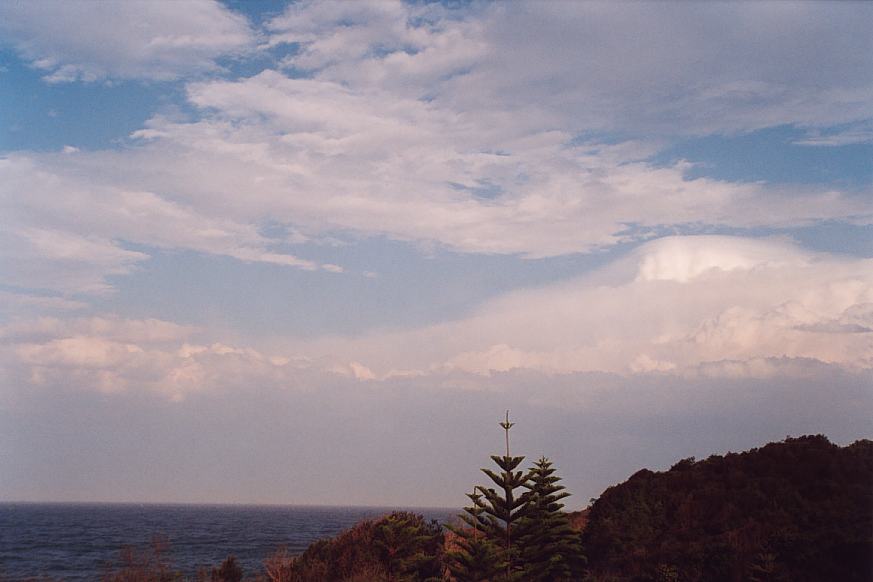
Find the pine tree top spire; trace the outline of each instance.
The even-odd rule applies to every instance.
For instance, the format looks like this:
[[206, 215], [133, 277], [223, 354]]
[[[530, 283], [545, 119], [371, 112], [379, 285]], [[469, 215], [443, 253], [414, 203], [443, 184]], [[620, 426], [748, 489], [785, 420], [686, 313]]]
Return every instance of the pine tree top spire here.
[[498, 424], [505, 430], [506, 436], [506, 457], [510, 457], [509, 440], [509, 431], [515, 423], [509, 422], [509, 409], [506, 412], [505, 420]]

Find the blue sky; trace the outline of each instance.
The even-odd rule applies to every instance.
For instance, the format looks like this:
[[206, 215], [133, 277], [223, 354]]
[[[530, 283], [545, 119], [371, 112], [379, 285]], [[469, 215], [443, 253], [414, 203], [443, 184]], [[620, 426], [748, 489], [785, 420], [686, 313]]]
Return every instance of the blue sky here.
[[[747, 447], [800, 432], [822, 432], [841, 442], [871, 436], [873, 337], [873, 8], [865, 4], [797, 3], [718, 4], [297, 2], [102, 3], [83, 1], [0, 4], [0, 367], [0, 496], [20, 500], [112, 500], [457, 505], [501, 439], [494, 422], [507, 407], [516, 411], [520, 453], [553, 456], [580, 504], [643, 465], [659, 469], [682, 457]], [[428, 472], [413, 454], [423, 450], [440, 459], [441, 471]], [[342, 475], [351, 466], [362, 476], [352, 496]], [[215, 463], [230, 469], [218, 480]]]

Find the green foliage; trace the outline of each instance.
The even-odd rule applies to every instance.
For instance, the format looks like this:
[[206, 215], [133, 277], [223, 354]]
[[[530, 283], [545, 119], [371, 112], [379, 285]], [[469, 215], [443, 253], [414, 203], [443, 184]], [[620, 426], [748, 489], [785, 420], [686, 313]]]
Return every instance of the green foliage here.
[[432, 582], [441, 578], [444, 539], [442, 529], [435, 521], [426, 522], [422, 516], [407, 512], [395, 512], [377, 520], [365, 520], [334, 538], [316, 542], [297, 558], [281, 560], [275, 558], [267, 566], [267, 570], [275, 572], [272, 578], [281, 582], [334, 582], [358, 580], [373, 582]]
[[497, 486], [499, 490], [489, 487], [480, 486], [476, 487], [482, 496], [482, 508], [487, 518], [480, 522], [485, 532], [495, 539], [511, 540], [513, 529], [518, 527], [520, 521], [526, 513], [529, 496], [526, 492], [516, 496], [516, 491], [526, 484], [528, 477], [524, 472], [516, 470], [525, 457], [494, 456], [490, 457], [500, 469], [501, 473], [496, 473], [488, 469], [481, 469]]
[[789, 439], [744, 453], [713, 456], [704, 461], [682, 460], [664, 473], [641, 470], [624, 483], [608, 488], [593, 505], [583, 539], [594, 579], [708, 581], [757, 580], [810, 582], [815, 580], [866, 581], [873, 579], [873, 443], [863, 440], [841, 449], [820, 435]]
[[528, 481], [525, 485], [530, 491], [528, 506], [524, 520], [524, 535], [519, 541], [524, 580], [534, 582], [559, 582], [579, 579], [583, 572], [586, 561], [583, 553], [580, 533], [571, 526], [569, 516], [562, 510], [564, 506], [560, 501], [569, 496], [548, 459], [543, 456], [528, 473]]
[[476, 491], [481, 495], [477, 499], [471, 498], [479, 510], [475, 514], [467, 512], [461, 517], [472, 526], [475, 521], [475, 528], [479, 531], [496, 546], [501, 548], [505, 580], [518, 579], [522, 568], [517, 562], [520, 551], [517, 541], [523, 536], [523, 519], [527, 513], [530, 496], [529, 492], [518, 492], [527, 482], [528, 477], [526, 473], [516, 469], [524, 461], [524, 456], [500, 456], [492, 455], [491, 459], [502, 471], [498, 473], [486, 468], [482, 470], [499, 488], [477, 486]]
[[449, 570], [454, 579], [460, 582], [486, 582], [497, 579], [505, 573], [505, 564], [501, 549], [493, 542], [480, 533], [467, 536], [460, 536], [456, 543], [456, 549], [447, 553], [446, 563]]
[[442, 571], [441, 559], [443, 544], [443, 535], [441, 527], [434, 521], [428, 523], [419, 515], [407, 512], [395, 512], [384, 518], [378, 523], [374, 543], [378, 549], [386, 571], [386, 580], [393, 582], [432, 582], [440, 579]]
[[465, 513], [461, 517], [467, 527], [447, 526], [454, 535], [450, 541], [450, 549], [446, 553], [446, 565], [455, 580], [462, 582], [486, 582], [496, 578], [505, 571], [504, 556], [500, 546], [481, 529], [480, 521], [485, 513], [485, 509], [481, 494], [475, 491], [467, 496], [473, 501], [471, 506], [464, 508]]
[[572, 526], [561, 501], [568, 496], [549, 460], [543, 456], [528, 473], [518, 469], [525, 457], [509, 455], [509, 430], [512, 426], [507, 411], [506, 420], [499, 425], [506, 431], [506, 456], [490, 456], [500, 470], [481, 469], [498, 488], [478, 486], [468, 496], [473, 503], [459, 516], [465, 527], [449, 527], [455, 535], [453, 546], [447, 554], [447, 566], [454, 580], [461, 582], [521, 580], [535, 582], [560, 582], [578, 579], [582, 576], [585, 563], [579, 533]]

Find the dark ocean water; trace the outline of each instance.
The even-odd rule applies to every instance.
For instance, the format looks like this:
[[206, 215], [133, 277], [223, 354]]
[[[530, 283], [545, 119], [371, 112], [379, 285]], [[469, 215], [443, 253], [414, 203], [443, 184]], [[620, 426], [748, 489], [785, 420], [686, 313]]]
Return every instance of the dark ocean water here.
[[[0, 580], [19, 580], [36, 576], [71, 581], [98, 580], [109, 564], [117, 564], [123, 547], [130, 546], [146, 549], [155, 535], [164, 536], [169, 543], [167, 556], [177, 570], [192, 576], [200, 566], [215, 566], [230, 554], [236, 555], [246, 574], [260, 572], [263, 559], [283, 545], [292, 553], [302, 552], [312, 541], [336, 534], [363, 519], [383, 515], [394, 508], [193, 505], [80, 504], [0, 504]], [[406, 508], [443, 523], [456, 515], [458, 510]]]

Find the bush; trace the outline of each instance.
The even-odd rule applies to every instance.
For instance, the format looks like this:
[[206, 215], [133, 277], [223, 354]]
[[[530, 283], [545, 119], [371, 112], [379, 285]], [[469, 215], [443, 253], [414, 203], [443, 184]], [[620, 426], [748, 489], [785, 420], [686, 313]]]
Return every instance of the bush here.
[[264, 565], [270, 582], [423, 582], [440, 580], [442, 575], [442, 557], [444, 540], [441, 526], [434, 521], [427, 522], [421, 515], [408, 512], [395, 512], [378, 519], [362, 521], [334, 538], [317, 541], [298, 557], [292, 558], [283, 552], [268, 559]]

